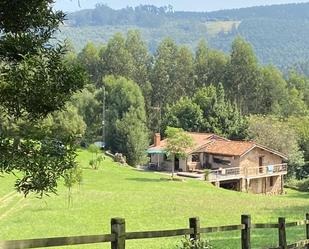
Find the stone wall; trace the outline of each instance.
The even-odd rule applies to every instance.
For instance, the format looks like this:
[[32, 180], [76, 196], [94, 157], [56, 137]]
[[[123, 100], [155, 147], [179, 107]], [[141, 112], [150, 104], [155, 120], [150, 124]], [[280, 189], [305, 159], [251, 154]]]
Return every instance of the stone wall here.
[[259, 148], [254, 148], [254, 149], [247, 153], [247, 154], [240, 158], [240, 167], [245, 167], [250, 168], [255, 167], [259, 167], [259, 157], [263, 157], [263, 166], [273, 165], [278, 164], [282, 164], [283, 162], [282, 158], [279, 156], [275, 154], [273, 154], [265, 150], [263, 150]]
[[[271, 177], [267, 177], [254, 179], [250, 179], [250, 183], [249, 185], [248, 192], [254, 193], [257, 194], [264, 194], [273, 195], [282, 194], [283, 191], [282, 186], [282, 177], [280, 176], [271, 176]], [[273, 185], [271, 187], [271, 180]]]

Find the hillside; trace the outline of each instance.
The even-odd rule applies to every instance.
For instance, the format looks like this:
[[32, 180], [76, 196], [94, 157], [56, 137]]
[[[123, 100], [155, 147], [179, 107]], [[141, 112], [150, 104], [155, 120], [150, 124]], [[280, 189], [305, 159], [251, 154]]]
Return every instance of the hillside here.
[[[202, 226], [213, 226], [239, 223], [241, 214], [247, 213], [251, 214], [254, 222], [276, 222], [278, 216], [287, 216], [289, 221], [302, 219], [308, 208], [308, 194], [289, 190], [287, 195], [281, 196], [260, 196], [223, 190], [201, 181], [193, 180], [187, 180], [183, 182], [172, 182], [167, 180], [168, 176], [148, 172], [140, 172], [128, 167], [122, 167], [106, 158], [100, 170], [90, 170], [87, 165], [92, 156], [87, 152], [80, 150], [78, 160], [84, 168], [84, 177], [83, 184], [73, 190], [73, 207], [67, 208], [67, 190], [61, 185], [59, 189], [59, 193], [43, 200], [38, 199], [33, 196], [26, 200], [12, 190], [13, 176], [7, 176], [1, 179], [0, 186], [0, 229], [1, 239], [17, 239], [56, 236], [88, 235], [106, 233], [110, 232], [110, 218], [119, 216], [126, 218], [128, 231], [137, 231], [181, 228], [188, 226], [188, 218], [194, 216], [200, 216]], [[156, 239], [136, 241], [128, 241], [127, 249], [149, 248], [154, 249], [173, 249], [179, 238], [172, 238], [168, 239]], [[207, 236], [218, 249], [233, 249], [240, 248], [239, 232], [227, 232]], [[277, 241], [277, 230], [253, 230], [252, 248], [261, 248], [275, 245]], [[297, 229], [288, 228], [288, 241], [290, 242], [303, 238], [305, 230], [301, 227]], [[100, 245], [72, 247], [73, 248], [110, 248], [110, 244]]]
[[258, 56], [262, 63], [273, 63], [280, 67], [285, 67], [295, 63], [307, 60], [309, 53], [309, 3], [304, 3], [300, 4], [288, 4], [219, 11], [206, 13], [200, 12], [193, 12], [173, 11], [172, 6], [159, 8], [152, 6], [141, 6], [134, 8], [127, 8], [119, 10], [114, 10], [104, 5], [98, 5], [94, 10], [82, 10], [68, 15], [68, 20], [59, 36], [61, 38], [69, 38], [74, 44], [79, 51], [89, 40], [98, 43], [105, 42], [116, 32], [121, 32], [125, 33], [130, 29], [139, 29], [148, 43], [151, 50], [154, 51], [160, 41], [164, 38], [168, 36], [172, 38], [180, 44], [185, 44], [194, 49], [197, 43], [201, 39], [206, 39], [212, 47], [220, 49], [224, 51], [228, 51], [232, 41], [236, 36], [241, 35], [253, 44]]

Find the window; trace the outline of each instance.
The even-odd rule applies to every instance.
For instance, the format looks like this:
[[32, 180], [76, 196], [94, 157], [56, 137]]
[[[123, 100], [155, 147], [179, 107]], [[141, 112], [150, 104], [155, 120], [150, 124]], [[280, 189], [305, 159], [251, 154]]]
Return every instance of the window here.
[[263, 171], [262, 165], [263, 167], [263, 162], [264, 156], [260, 156], [259, 159], [259, 173], [261, 174], [265, 173]]
[[214, 157], [213, 159], [214, 163], [226, 165], [231, 165], [231, 161], [227, 160], [225, 160], [218, 158]]
[[192, 157], [192, 162], [200, 162], [200, 158], [199, 154], [193, 154]]

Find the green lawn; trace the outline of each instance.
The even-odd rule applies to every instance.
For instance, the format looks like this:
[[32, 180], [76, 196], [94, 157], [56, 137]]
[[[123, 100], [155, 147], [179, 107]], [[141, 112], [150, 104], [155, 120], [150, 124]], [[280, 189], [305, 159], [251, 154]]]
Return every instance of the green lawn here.
[[[90, 170], [87, 163], [91, 157], [88, 152], [82, 151], [78, 159], [84, 169], [84, 178], [82, 186], [75, 188], [73, 198], [74, 204], [72, 208], [67, 208], [67, 191], [60, 183], [58, 195], [45, 198], [41, 200], [32, 196], [26, 199], [19, 195], [13, 193], [13, 177], [9, 176], [0, 179], [0, 240], [11, 239], [21, 239], [58, 236], [87, 235], [106, 233], [110, 233], [110, 218], [115, 217], [122, 217], [126, 219], [127, 231], [137, 231], [184, 228], [188, 226], [188, 217], [200, 216], [201, 226], [212, 226], [234, 224], [240, 223], [240, 214], [251, 214], [254, 222], [277, 222], [278, 216], [285, 216], [290, 221], [302, 219], [306, 211], [309, 211], [309, 194], [288, 190], [288, 194], [284, 196], [260, 196], [218, 189], [204, 182], [193, 180], [187, 180], [183, 182], [173, 182], [164, 180], [165, 176], [155, 173], [140, 172], [130, 168], [121, 166], [108, 159], [104, 162], [100, 170]], [[172, 249], [179, 238], [130, 241], [126, 244], [128, 249]], [[218, 249], [240, 248], [239, 237], [239, 231], [206, 235]], [[268, 246], [275, 245], [277, 241], [277, 233], [275, 229], [267, 230], [253, 231], [253, 248], [261, 248]], [[288, 237], [290, 242], [304, 238], [304, 227], [296, 229], [288, 229]], [[110, 248], [109, 244], [101, 245], [77, 246], [68, 248], [89, 248], [93, 249]]]

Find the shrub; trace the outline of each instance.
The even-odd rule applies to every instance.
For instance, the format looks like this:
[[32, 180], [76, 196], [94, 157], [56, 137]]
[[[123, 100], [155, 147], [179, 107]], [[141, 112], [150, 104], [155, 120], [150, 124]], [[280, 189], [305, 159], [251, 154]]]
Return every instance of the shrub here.
[[209, 169], [205, 169], [204, 172], [204, 180], [206, 181], [210, 180], [209, 179], [210, 170]]
[[181, 244], [179, 245], [177, 245], [176, 249], [213, 249], [212, 245], [210, 244], [208, 240], [201, 240], [203, 239], [195, 240], [191, 239], [187, 237], [185, 237], [181, 242]]
[[298, 190], [304, 192], [309, 192], [309, 178], [308, 178], [301, 180], [293, 179], [289, 179], [286, 183], [285, 185], [290, 188]]

